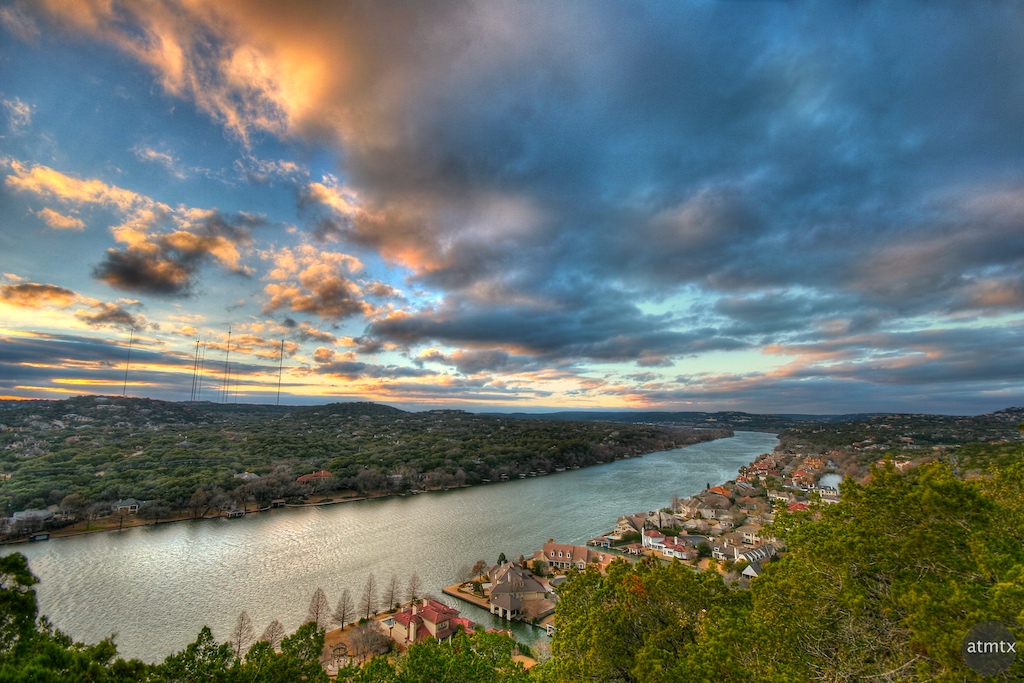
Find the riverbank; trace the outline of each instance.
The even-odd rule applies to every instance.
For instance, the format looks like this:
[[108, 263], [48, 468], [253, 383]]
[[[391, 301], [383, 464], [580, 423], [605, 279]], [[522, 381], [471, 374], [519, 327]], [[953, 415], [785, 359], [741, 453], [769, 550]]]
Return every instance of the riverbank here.
[[[178, 522], [237, 518], [281, 508], [302, 508], [341, 504], [374, 499], [402, 497], [427, 493], [438, 493], [508, 482], [590, 468], [661, 452], [663, 450], [653, 450], [641, 453], [626, 454], [607, 462], [599, 462], [579, 468], [557, 469], [550, 472], [535, 472], [493, 482], [489, 481], [474, 485], [470, 484], [454, 485], [403, 492], [377, 492], [361, 495], [349, 489], [328, 492], [310, 497], [300, 503], [287, 503], [249, 510], [247, 505], [240, 509], [220, 511], [216, 514], [205, 513], [198, 516], [182, 510], [165, 518], [154, 519], [142, 518], [138, 514], [110, 515], [93, 520], [79, 522], [57, 529], [43, 529], [46, 535], [44, 540], [123, 530], [132, 528], [154, 526]], [[33, 542], [33, 535], [12, 539], [0, 539], [0, 546]], [[680, 447], [687, 448], [732, 436], [720, 436], [715, 438]]]

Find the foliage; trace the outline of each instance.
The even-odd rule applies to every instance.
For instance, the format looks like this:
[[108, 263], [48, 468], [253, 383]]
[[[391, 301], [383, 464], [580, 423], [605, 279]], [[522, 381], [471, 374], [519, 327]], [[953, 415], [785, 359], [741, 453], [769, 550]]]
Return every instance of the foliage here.
[[[1020, 641], [1024, 625], [1024, 467], [1018, 464], [991, 471], [985, 479], [962, 480], [946, 465], [933, 463], [901, 475], [891, 466], [873, 470], [870, 482], [843, 484], [843, 503], [822, 508], [816, 521], [809, 516], [780, 514], [775, 531], [786, 538], [788, 552], [751, 583], [750, 591], [725, 589], [716, 573], [697, 574], [679, 565], [613, 563], [605, 577], [592, 570], [573, 574], [559, 590], [561, 601], [555, 613], [556, 634], [552, 644], [553, 659], [535, 670], [539, 680], [549, 683], [578, 680], [659, 682], [717, 680], [801, 681], [808, 680], [965, 681], [982, 680], [964, 665], [960, 653], [962, 638], [973, 625], [986, 620], [1005, 623]], [[1002, 680], [1018, 680], [1024, 673], [1024, 664], [1019, 659]]]
[[360, 669], [340, 673], [337, 680], [349, 683], [524, 683], [530, 679], [524, 668], [511, 658], [516, 645], [514, 640], [502, 634], [480, 632], [469, 634], [460, 631], [448, 642], [427, 641], [410, 646], [408, 652], [391, 660], [377, 656]]
[[[172, 403], [147, 399], [86, 396], [59, 401], [34, 401], [0, 410], [0, 471], [12, 478], [0, 481], [0, 509], [18, 510], [65, 503], [68, 512], [79, 516], [95, 505], [94, 515], [104, 514], [116, 500], [131, 497], [158, 505], [146, 513], [150, 519], [167, 518], [171, 510], [199, 517], [229, 505], [267, 507], [276, 499], [296, 500], [331, 489], [362, 495], [496, 482], [502, 478], [606, 462], [622, 456], [654, 451], [724, 436], [728, 433], [644, 425], [548, 421], [440, 410], [411, 413], [372, 403], [341, 403], [310, 408], [202, 403]], [[298, 484], [296, 477], [325, 468], [335, 476], [315, 485]], [[245, 471], [257, 476], [250, 480], [234, 478]]]

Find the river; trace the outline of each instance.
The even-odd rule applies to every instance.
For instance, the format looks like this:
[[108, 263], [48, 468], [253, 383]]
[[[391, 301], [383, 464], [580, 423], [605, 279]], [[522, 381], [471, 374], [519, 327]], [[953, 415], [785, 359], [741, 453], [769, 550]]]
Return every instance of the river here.
[[[120, 655], [155, 662], [193, 642], [204, 624], [210, 626], [216, 639], [226, 640], [241, 610], [247, 610], [260, 631], [275, 618], [291, 633], [303, 622], [312, 594], [320, 585], [333, 605], [346, 587], [357, 601], [369, 573], [375, 574], [379, 589], [395, 574], [404, 589], [408, 577], [417, 572], [426, 591], [440, 596], [441, 587], [458, 581], [460, 569], [482, 559], [493, 564], [502, 551], [510, 558], [531, 554], [548, 539], [577, 544], [611, 529], [620, 515], [666, 507], [674, 494], [684, 497], [734, 477], [739, 467], [778, 444], [775, 435], [740, 431], [734, 437], [563, 473], [453, 491], [362, 501], [314, 508], [280, 509], [235, 519], [182, 522], [1, 547], [0, 553], [24, 552], [36, 577], [40, 611], [76, 640], [93, 643], [115, 632]], [[500, 624], [484, 611], [446, 597], [469, 618], [491, 627]], [[515, 631], [527, 641], [535, 638], [533, 628], [519, 623]]]

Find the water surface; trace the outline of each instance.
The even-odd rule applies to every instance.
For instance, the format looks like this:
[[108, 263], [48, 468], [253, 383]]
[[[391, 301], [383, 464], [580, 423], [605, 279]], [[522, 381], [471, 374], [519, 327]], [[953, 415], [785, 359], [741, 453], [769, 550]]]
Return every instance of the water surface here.
[[[373, 572], [381, 588], [395, 574], [404, 586], [408, 576], [418, 572], [425, 590], [440, 595], [441, 588], [460, 579], [460, 570], [481, 558], [493, 564], [502, 551], [510, 558], [531, 554], [549, 538], [577, 544], [611, 529], [620, 515], [666, 507], [674, 495], [686, 496], [734, 477], [739, 467], [777, 445], [775, 435], [740, 431], [735, 437], [568, 472], [467, 489], [312, 508], [280, 509], [236, 519], [172, 523], [0, 548], [0, 554], [23, 551], [41, 582], [37, 587], [41, 612], [78, 641], [94, 642], [115, 632], [119, 653], [153, 663], [193, 642], [203, 625], [210, 625], [216, 639], [225, 641], [240, 611], [247, 610], [260, 631], [276, 617], [291, 633], [304, 620], [311, 595], [320, 585], [333, 605], [346, 587], [358, 598], [367, 576]], [[489, 626], [498, 624], [486, 612], [449, 598], [468, 617]], [[532, 640], [533, 629], [519, 624], [516, 631]]]

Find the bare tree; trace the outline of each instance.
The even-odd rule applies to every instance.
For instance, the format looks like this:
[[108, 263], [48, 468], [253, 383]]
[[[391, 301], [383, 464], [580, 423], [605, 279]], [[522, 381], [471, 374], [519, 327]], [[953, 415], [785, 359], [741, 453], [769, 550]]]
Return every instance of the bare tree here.
[[242, 611], [231, 634], [230, 644], [236, 658], [241, 659], [245, 655], [253, 641], [255, 636], [255, 629], [252, 621], [246, 611]]
[[377, 582], [374, 574], [370, 573], [367, 578], [360, 604], [361, 611], [366, 613], [364, 617], [368, 619], [375, 610], [377, 601]]
[[322, 588], [318, 587], [312, 597], [307, 616], [306, 622], [312, 622], [319, 628], [325, 628], [327, 624], [330, 614], [330, 608], [328, 600]]
[[392, 575], [384, 591], [383, 599], [384, 605], [384, 609], [389, 610], [396, 607], [399, 596], [399, 582], [397, 576]]
[[286, 632], [280, 621], [275, 619], [267, 627], [259, 639], [268, 643], [272, 649], [276, 649], [280, 644], [284, 637]]
[[352, 646], [352, 655], [364, 661], [369, 657], [380, 652], [386, 652], [386, 647], [388, 643], [388, 639], [378, 628], [375, 623], [367, 623], [356, 626], [352, 632], [350, 639]]
[[419, 599], [422, 588], [422, 583], [420, 578], [417, 573], [414, 572], [410, 577], [407, 585], [406, 596], [406, 600], [409, 602]]
[[486, 573], [487, 572], [488, 566], [485, 560], [480, 559], [472, 566], [470, 578], [474, 579]]
[[350, 592], [346, 587], [340, 597], [334, 612], [331, 619], [343, 629], [355, 614], [355, 605]]

